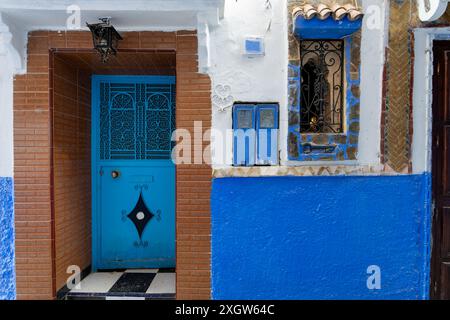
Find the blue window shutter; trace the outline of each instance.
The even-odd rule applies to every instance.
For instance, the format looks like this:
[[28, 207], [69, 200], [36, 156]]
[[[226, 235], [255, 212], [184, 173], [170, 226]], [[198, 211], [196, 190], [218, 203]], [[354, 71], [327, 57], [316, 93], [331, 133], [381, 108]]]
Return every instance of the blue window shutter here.
[[278, 140], [279, 118], [278, 104], [260, 104], [256, 106], [256, 128], [257, 134], [256, 138], [257, 142], [257, 155], [256, 164], [261, 165], [278, 165]]
[[233, 165], [238, 166], [251, 166], [255, 165], [256, 134], [255, 127], [256, 129], [255, 116], [255, 106], [247, 104], [237, 104], [233, 106]]

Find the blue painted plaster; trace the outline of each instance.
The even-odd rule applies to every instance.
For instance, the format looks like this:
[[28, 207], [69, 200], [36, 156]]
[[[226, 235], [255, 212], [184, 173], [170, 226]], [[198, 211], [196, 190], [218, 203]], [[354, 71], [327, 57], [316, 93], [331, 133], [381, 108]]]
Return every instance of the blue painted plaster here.
[[318, 17], [311, 19], [307, 19], [300, 15], [295, 18], [294, 27], [294, 33], [301, 39], [339, 39], [350, 35], [359, 30], [362, 25], [362, 18], [352, 22], [348, 17], [345, 17], [341, 20], [336, 20], [331, 16], [324, 20], [319, 19]]
[[[429, 283], [429, 253], [430, 235], [429, 216], [430, 177], [427, 173], [423, 175], [381, 176], [290, 177], [226, 178], [214, 179], [212, 191], [212, 298], [217, 299], [427, 299]], [[369, 290], [366, 283], [368, 276], [367, 269], [371, 264], [381, 267], [381, 289]]]
[[0, 300], [8, 300], [15, 299], [16, 294], [15, 281], [14, 244], [14, 227], [13, 204], [13, 179], [9, 177], [0, 177]]

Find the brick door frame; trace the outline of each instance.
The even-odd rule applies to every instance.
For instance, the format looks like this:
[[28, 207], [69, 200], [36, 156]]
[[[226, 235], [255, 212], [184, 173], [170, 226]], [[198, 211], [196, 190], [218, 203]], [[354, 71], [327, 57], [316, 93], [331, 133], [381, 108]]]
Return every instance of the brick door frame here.
[[[59, 32], [47, 31], [35, 31], [28, 35], [28, 64], [27, 73], [16, 77], [14, 84], [14, 111], [16, 220], [16, 233], [17, 299], [54, 299], [56, 295], [55, 262], [55, 229], [53, 190], [53, 135], [52, 74], [51, 56], [53, 52], [63, 51], [92, 50], [91, 33], [83, 31]], [[212, 170], [209, 164], [181, 164], [176, 167], [176, 299], [210, 299], [211, 254], [210, 237], [210, 199]], [[119, 46], [126, 50], [174, 50], [176, 54], [176, 117], [177, 128], [188, 129], [194, 137], [194, 121], [202, 121], [203, 131], [211, 128], [211, 82], [208, 75], [198, 73], [198, 43], [196, 31], [156, 32], [132, 32], [123, 32], [124, 41]], [[34, 144], [29, 147], [29, 141], [40, 140], [40, 147]], [[201, 147], [203, 151], [208, 142], [200, 142], [203, 144], [192, 148]], [[42, 84], [43, 79], [48, 80], [47, 86]], [[33, 216], [30, 211], [39, 211]], [[38, 273], [36, 282], [36, 270], [40, 270]], [[40, 232], [38, 237], [36, 230]]]

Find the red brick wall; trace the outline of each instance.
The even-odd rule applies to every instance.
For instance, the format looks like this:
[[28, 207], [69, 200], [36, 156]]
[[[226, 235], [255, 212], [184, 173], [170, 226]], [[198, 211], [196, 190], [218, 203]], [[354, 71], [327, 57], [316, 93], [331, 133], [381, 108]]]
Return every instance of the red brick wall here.
[[68, 275], [66, 271], [68, 266], [77, 264], [82, 270], [90, 266], [91, 256], [91, 202], [90, 137], [91, 119], [90, 100], [90, 72], [80, 69], [70, 61], [60, 57], [56, 54], [52, 54], [53, 66], [53, 141], [54, 191], [54, 225], [56, 290], [60, 289], [65, 285]]
[[[92, 47], [90, 34], [86, 32], [52, 32], [40, 31], [29, 34], [28, 55], [28, 74], [16, 77], [14, 89], [15, 181], [16, 209], [16, 245], [17, 291], [19, 299], [52, 299], [62, 282], [64, 265], [70, 261], [86, 261], [83, 251], [86, 245], [80, 244], [89, 237], [74, 226], [76, 222], [72, 211], [75, 207], [64, 208], [68, 203], [60, 186], [72, 169], [79, 166], [67, 160], [76, 155], [63, 152], [56, 147], [73, 144], [73, 140], [64, 140], [65, 128], [57, 127], [66, 121], [60, 112], [66, 103], [56, 102], [54, 110], [50, 107], [53, 92], [50, 86], [50, 49], [88, 49]], [[177, 299], [210, 298], [210, 206], [211, 168], [207, 165], [182, 165], [177, 167]], [[211, 118], [210, 80], [208, 76], [197, 73], [197, 37], [194, 31], [178, 32], [135, 32], [123, 33], [124, 40], [121, 44], [122, 49], [176, 50], [177, 96], [177, 127], [192, 130], [194, 120], [203, 121], [203, 130], [209, 129]], [[55, 211], [70, 212], [70, 223], [59, 223]], [[69, 260], [60, 250], [77, 246], [77, 252]], [[58, 234], [70, 229], [77, 234], [67, 236], [61, 245]], [[69, 92], [75, 87], [56, 89], [57, 92]], [[80, 121], [78, 134], [82, 134], [84, 121]], [[52, 145], [56, 150], [52, 158]], [[84, 204], [83, 210], [88, 211], [88, 206]], [[56, 134], [52, 142], [53, 128]], [[79, 150], [78, 156], [86, 151]], [[53, 164], [55, 168], [54, 177], [52, 171]], [[84, 202], [79, 196], [77, 201]], [[70, 243], [73, 238], [76, 244]]]
[[[211, 169], [208, 165], [178, 165], [177, 170], [177, 204], [176, 208], [177, 222], [177, 299], [210, 299], [210, 205]], [[202, 121], [203, 130], [209, 129], [211, 125], [211, 97], [210, 92], [211, 84], [208, 76], [197, 74], [197, 35], [187, 32], [177, 34], [177, 96], [176, 115], [177, 127], [189, 129], [193, 138], [193, 127], [194, 121]], [[203, 148], [199, 145], [194, 145], [192, 149], [192, 156], [198, 148]]]
[[15, 197], [16, 253], [17, 299], [50, 299], [54, 296], [53, 281], [53, 256], [52, 251], [53, 239], [52, 232], [51, 187], [50, 183], [51, 163], [51, 140], [49, 86], [49, 72], [48, 37], [46, 33], [35, 32], [29, 37], [28, 74], [17, 76], [14, 85], [14, 161]]

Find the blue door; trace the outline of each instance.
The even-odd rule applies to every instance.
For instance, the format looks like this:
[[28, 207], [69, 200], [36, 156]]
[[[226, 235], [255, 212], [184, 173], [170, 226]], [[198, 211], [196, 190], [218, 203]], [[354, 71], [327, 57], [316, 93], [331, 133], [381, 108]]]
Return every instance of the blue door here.
[[175, 77], [165, 76], [93, 76], [92, 83], [92, 169], [93, 253], [92, 270], [103, 269], [132, 268], [154, 268], [175, 267], [175, 166], [171, 159], [172, 142], [171, 136], [175, 126]]

